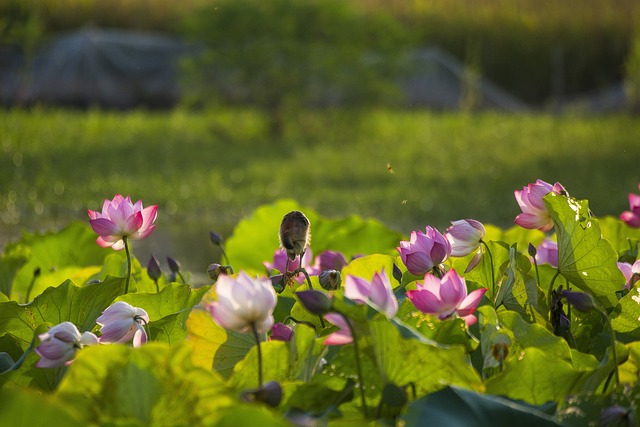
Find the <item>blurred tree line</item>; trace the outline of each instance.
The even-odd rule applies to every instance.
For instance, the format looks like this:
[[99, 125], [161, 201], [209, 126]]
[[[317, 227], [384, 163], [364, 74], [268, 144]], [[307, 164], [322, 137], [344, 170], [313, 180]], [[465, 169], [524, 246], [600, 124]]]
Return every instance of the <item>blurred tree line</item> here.
[[[203, 55], [186, 67], [192, 102], [202, 103], [215, 97], [233, 103], [253, 103], [271, 111], [275, 127], [283, 111], [294, 109], [305, 103], [319, 104], [348, 99], [355, 103], [395, 103], [397, 99], [384, 80], [398, 72], [402, 56], [411, 47], [434, 45], [440, 46], [471, 66], [475, 74], [489, 79], [527, 103], [543, 106], [556, 96], [570, 97], [604, 88], [625, 81], [629, 94], [637, 93], [640, 7], [637, 0], [484, 0], [352, 0], [348, 1], [320, 0], [0, 0], [0, 45], [19, 45], [29, 56], [47, 37], [91, 23], [97, 26], [159, 31], [193, 39], [203, 46]], [[195, 87], [198, 81], [203, 84], [200, 90]]]
[[350, 106], [384, 104], [388, 105], [398, 99], [396, 79], [401, 69], [402, 59], [409, 45], [407, 34], [389, 14], [364, 15], [342, 0], [225, 0], [209, 4], [185, 20], [183, 30], [192, 40], [205, 44], [202, 53], [190, 59], [186, 65], [186, 81], [189, 85], [188, 96], [197, 103], [247, 104], [257, 106], [269, 115], [272, 134], [281, 134], [284, 120], [303, 107], [335, 104]]

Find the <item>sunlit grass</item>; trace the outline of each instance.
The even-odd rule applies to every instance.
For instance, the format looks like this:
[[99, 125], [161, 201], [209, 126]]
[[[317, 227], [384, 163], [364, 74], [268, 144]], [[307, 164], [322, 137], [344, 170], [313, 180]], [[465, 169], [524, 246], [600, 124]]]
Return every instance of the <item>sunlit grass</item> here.
[[640, 123], [629, 117], [554, 117], [546, 115], [440, 114], [426, 112], [366, 111], [307, 112], [290, 121], [285, 137], [276, 141], [264, 136], [266, 126], [259, 115], [251, 110], [190, 113], [184, 111], [119, 113], [95, 111], [34, 110], [30, 112], [14, 110], [1, 115], [0, 208], [5, 229], [39, 228], [41, 224], [61, 224], [73, 218], [85, 219], [87, 209], [99, 209], [103, 199], [120, 193], [143, 199], [146, 204], [159, 204], [163, 222], [194, 220], [227, 230], [258, 205], [289, 197], [330, 217], [354, 213], [374, 217], [403, 232], [430, 224], [441, 228], [463, 215], [506, 227], [518, 212], [512, 191], [538, 178], [562, 182], [575, 197], [591, 199], [592, 210], [598, 215], [616, 215], [627, 207], [626, 194], [637, 189], [640, 148], [634, 136], [640, 134]]

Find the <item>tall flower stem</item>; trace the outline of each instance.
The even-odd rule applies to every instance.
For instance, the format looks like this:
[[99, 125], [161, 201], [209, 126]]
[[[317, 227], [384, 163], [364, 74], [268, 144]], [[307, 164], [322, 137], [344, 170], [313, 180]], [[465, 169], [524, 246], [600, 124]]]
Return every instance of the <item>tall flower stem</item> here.
[[540, 278], [538, 265], [537, 261], [534, 256], [533, 259], [533, 261], [535, 269], [536, 275], [536, 279], [539, 286], [540, 284]]
[[123, 236], [124, 247], [127, 259], [127, 269], [125, 285], [125, 289], [124, 293], [126, 294], [128, 293], [131, 274], [131, 264], [132, 266], [130, 250], [127, 236]]
[[491, 271], [492, 285], [492, 289], [491, 289], [493, 297], [495, 298], [495, 294], [496, 280], [495, 276], [493, 259], [492, 254], [488, 246], [484, 240], [480, 240], [481, 244], [482, 243], [486, 250], [488, 254], [490, 263]]
[[[291, 273], [293, 278], [294, 277], [302, 272], [305, 276], [309, 290], [313, 290], [313, 287], [311, 283], [310, 277], [307, 272], [303, 267], [300, 267]], [[323, 328], [324, 330], [325, 326], [325, 325], [323, 317], [320, 315], [318, 315], [322, 330]]]
[[547, 301], [549, 309], [549, 314], [551, 319], [552, 298], [552, 293], [554, 284], [557, 277], [559, 276], [560, 272], [561, 271], [557, 270], [550, 283], [550, 284], [547, 295]]
[[607, 326], [611, 342], [612, 356], [614, 364], [614, 376], [616, 381], [616, 385], [620, 385], [618, 370], [618, 365], [616, 348], [615, 335], [611, 325], [611, 323], [607, 315], [603, 310], [597, 309], [598, 312], [602, 315]]
[[259, 334], [255, 325], [255, 323], [251, 323], [251, 328], [255, 338], [257, 346], [258, 358], [258, 388], [261, 388], [263, 383], [262, 370], [262, 359], [260, 342], [260, 338]]
[[35, 269], [26, 294], [26, 299], [25, 303], [28, 303], [30, 300], [30, 295], [32, 291], [36, 281], [40, 274], [40, 269], [39, 267]]
[[341, 313], [349, 328], [353, 341], [353, 347], [354, 349], [356, 366], [358, 378], [359, 380], [361, 401], [365, 418], [368, 418], [365, 396], [364, 391], [364, 387], [362, 371], [360, 361], [359, 349], [357, 341], [357, 337], [355, 331], [351, 322], [347, 316]]
[[148, 339], [151, 339], [150, 329], [148, 324], [146, 320], [141, 316], [135, 316], [134, 319], [138, 324], [142, 323], [144, 329], [147, 335]]
[[229, 265], [230, 264], [229, 259], [222, 245], [222, 244], [218, 247], [220, 247], [222, 256], [224, 258], [225, 264]]

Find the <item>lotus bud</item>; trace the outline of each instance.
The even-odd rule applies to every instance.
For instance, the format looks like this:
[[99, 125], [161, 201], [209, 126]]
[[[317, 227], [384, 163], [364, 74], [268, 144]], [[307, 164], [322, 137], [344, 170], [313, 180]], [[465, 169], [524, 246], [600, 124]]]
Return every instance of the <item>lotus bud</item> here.
[[293, 329], [286, 325], [282, 323], [277, 323], [273, 325], [271, 332], [271, 340], [276, 340], [283, 341], [287, 342], [291, 340], [293, 333]]
[[167, 257], [167, 261], [170, 269], [172, 273], [176, 274], [180, 274], [181, 268], [180, 264], [176, 259], [169, 257]]
[[402, 282], [402, 278], [403, 274], [399, 267], [395, 264], [393, 264], [393, 267], [392, 274], [394, 278], [395, 279], [400, 283]]
[[270, 381], [261, 386], [260, 388], [243, 392], [241, 396], [243, 400], [248, 402], [255, 401], [261, 402], [273, 408], [277, 407], [280, 403], [282, 399], [282, 389], [279, 383], [275, 381]]
[[615, 405], [610, 407], [609, 407], [602, 411], [599, 420], [599, 425], [603, 427], [630, 427], [636, 425], [635, 421], [634, 410]]
[[162, 276], [162, 272], [158, 261], [152, 254], [147, 265], [147, 273], [150, 278], [155, 282], [157, 282], [160, 278]]
[[595, 308], [595, 302], [590, 294], [583, 292], [578, 292], [565, 290], [561, 292], [563, 297], [565, 297], [568, 303], [578, 310], [582, 312], [587, 312]]
[[211, 231], [210, 234], [210, 239], [212, 243], [216, 246], [221, 246], [223, 239], [221, 235], [213, 231]]
[[221, 274], [228, 275], [233, 274], [233, 270], [231, 266], [225, 265], [221, 265], [217, 263], [213, 263], [208, 266], [207, 272], [210, 278], [215, 282]]
[[335, 270], [326, 270], [319, 274], [319, 282], [322, 288], [329, 291], [338, 289], [342, 282], [341, 275], [339, 271]]
[[301, 303], [310, 313], [318, 315], [323, 315], [331, 312], [333, 304], [331, 299], [324, 292], [313, 290], [309, 290], [296, 292], [296, 293]]

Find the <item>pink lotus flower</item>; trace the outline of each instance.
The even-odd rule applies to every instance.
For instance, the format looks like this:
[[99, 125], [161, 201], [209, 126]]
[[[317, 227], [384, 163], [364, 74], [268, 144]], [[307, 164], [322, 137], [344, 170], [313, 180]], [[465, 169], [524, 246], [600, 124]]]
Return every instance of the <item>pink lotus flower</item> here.
[[393, 293], [391, 284], [383, 269], [380, 273], [376, 272], [370, 282], [364, 279], [355, 276], [347, 275], [344, 282], [345, 296], [350, 299], [357, 302], [364, 303], [368, 300], [383, 311], [389, 317], [394, 317], [398, 310], [398, 303]]
[[40, 356], [40, 360], [35, 365], [41, 368], [52, 368], [71, 364], [73, 361], [78, 350], [85, 346], [98, 344], [98, 339], [92, 332], [85, 332], [81, 334], [75, 325], [70, 322], [63, 322], [50, 328], [48, 332], [39, 335], [40, 343], [35, 352]]
[[265, 278], [252, 278], [246, 273], [241, 271], [236, 278], [225, 275], [219, 276], [215, 286], [217, 301], [206, 305], [214, 321], [223, 328], [239, 332], [245, 332], [254, 326], [260, 334], [270, 332], [274, 322], [273, 314], [277, 301], [276, 294], [269, 279]]
[[473, 325], [477, 320], [473, 313], [487, 290], [486, 288], [478, 289], [468, 294], [465, 279], [461, 277], [452, 268], [440, 279], [434, 275], [430, 274], [425, 275], [423, 284], [418, 283], [416, 290], [407, 291], [407, 296], [416, 307], [421, 311], [428, 314], [437, 315], [441, 321], [449, 318], [455, 314], [464, 319], [468, 326]]
[[154, 230], [158, 207], [155, 205], [144, 208], [140, 199], [133, 205], [129, 195], [125, 198], [119, 194], [116, 194], [113, 200], [105, 200], [102, 208], [102, 212], [88, 210], [88, 214], [90, 218], [90, 224], [94, 231], [100, 236], [95, 242], [102, 247], [111, 247], [115, 250], [122, 250], [125, 246], [123, 238], [134, 240], [142, 239], [146, 237]]
[[[630, 207], [630, 211], [625, 211], [620, 215], [620, 219], [626, 223], [629, 227], [638, 228], [640, 227], [640, 195], [629, 193], [628, 195], [628, 199]], [[640, 183], [639, 186], [640, 189]]]
[[447, 228], [445, 235], [451, 245], [451, 256], [458, 257], [463, 257], [476, 251], [480, 247], [482, 239], [485, 237], [486, 232], [483, 224], [478, 221], [472, 219], [451, 221], [451, 226]]
[[[286, 251], [283, 249], [278, 249], [274, 252], [273, 262], [264, 262], [262, 263], [269, 273], [273, 269], [274, 269], [284, 273], [285, 265], [289, 273], [293, 272], [300, 267], [300, 257], [297, 257], [293, 260], [289, 259], [287, 266], [287, 262], [288, 256]], [[309, 247], [302, 258], [302, 266], [310, 276], [316, 275], [320, 272], [310, 265], [313, 257], [311, 249]], [[304, 273], [299, 273], [294, 278], [299, 283], [303, 283], [305, 279]]]
[[325, 250], [318, 255], [315, 259], [314, 266], [313, 266], [315, 271], [320, 272], [328, 270], [332, 270], [341, 271], [348, 263], [345, 257], [342, 253], [337, 251]]
[[339, 327], [338, 331], [332, 333], [326, 337], [323, 343], [325, 345], [344, 345], [349, 344], [353, 342], [353, 338], [346, 320], [341, 314], [337, 313], [329, 313], [324, 315], [325, 319], [334, 325]]
[[636, 281], [640, 280], [640, 260], [636, 260], [633, 265], [628, 263], [624, 263], [618, 262], [617, 264], [618, 268], [623, 274], [626, 280], [626, 285], [625, 283], [624, 289], [630, 289], [636, 282]]
[[558, 265], [558, 246], [556, 242], [546, 237], [541, 244], [537, 248], [535, 257], [537, 264], [549, 264], [556, 269]]
[[451, 252], [451, 246], [448, 240], [439, 232], [434, 228], [427, 226], [425, 234], [420, 231], [413, 231], [410, 237], [410, 241], [401, 241], [400, 246], [396, 248], [400, 254], [403, 262], [411, 274], [418, 275], [423, 275], [446, 260], [449, 256]]
[[123, 301], [120, 301], [113, 304], [103, 311], [100, 317], [96, 318], [96, 323], [101, 326], [100, 330], [101, 334], [100, 339], [100, 343], [124, 343], [133, 340], [133, 347], [138, 347], [147, 342], [147, 333], [142, 324], [148, 324], [149, 320], [149, 316], [144, 309], [135, 307]]
[[557, 182], [553, 185], [539, 179], [535, 183], [529, 184], [521, 190], [514, 191], [515, 198], [522, 211], [515, 219], [515, 223], [520, 226], [527, 229], [538, 229], [542, 231], [547, 231], [553, 228], [553, 222], [544, 203], [543, 198], [551, 192], [561, 195], [566, 191], [563, 186]]

